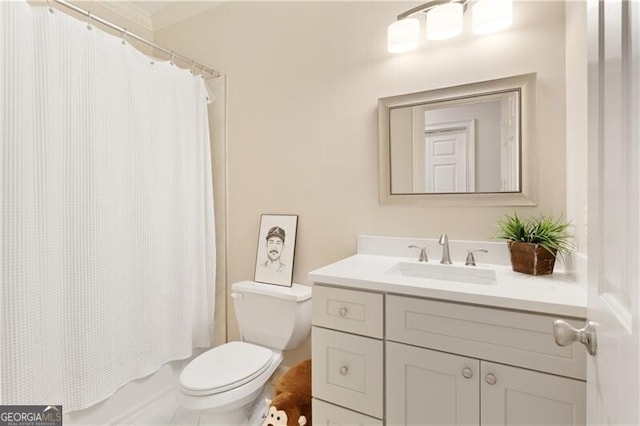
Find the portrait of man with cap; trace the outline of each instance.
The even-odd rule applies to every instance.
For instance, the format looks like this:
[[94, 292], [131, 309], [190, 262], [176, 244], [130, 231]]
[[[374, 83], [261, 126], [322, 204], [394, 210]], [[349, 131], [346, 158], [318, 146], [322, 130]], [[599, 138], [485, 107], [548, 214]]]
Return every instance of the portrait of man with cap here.
[[294, 253], [296, 240], [298, 215], [262, 214], [258, 239], [258, 247], [255, 266], [255, 282], [285, 286], [291, 286], [293, 282]]
[[279, 272], [286, 271], [286, 265], [282, 261], [282, 253], [284, 249], [285, 239], [285, 230], [278, 226], [274, 226], [268, 230], [266, 237], [266, 251], [267, 257], [265, 261], [261, 263], [261, 267]]

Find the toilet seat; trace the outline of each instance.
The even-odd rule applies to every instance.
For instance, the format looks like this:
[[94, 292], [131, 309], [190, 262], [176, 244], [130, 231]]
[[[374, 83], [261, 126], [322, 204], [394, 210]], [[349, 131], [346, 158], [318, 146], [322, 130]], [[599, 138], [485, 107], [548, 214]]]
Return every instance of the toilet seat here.
[[189, 395], [200, 396], [217, 394], [237, 388], [253, 380], [265, 372], [271, 364], [273, 352], [267, 348], [244, 342], [229, 342], [208, 351], [198, 356], [187, 365], [180, 375], [180, 386], [183, 392]]

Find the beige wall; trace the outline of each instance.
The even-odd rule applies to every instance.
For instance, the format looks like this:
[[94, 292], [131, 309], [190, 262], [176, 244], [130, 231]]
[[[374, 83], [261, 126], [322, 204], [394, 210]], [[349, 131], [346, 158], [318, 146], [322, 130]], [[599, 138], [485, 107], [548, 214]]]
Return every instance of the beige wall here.
[[209, 115], [211, 146], [212, 175], [213, 181], [216, 240], [216, 267], [213, 342], [215, 346], [226, 342], [227, 335], [226, 330], [227, 303], [226, 296], [226, 224], [227, 213], [226, 192], [226, 149], [227, 114], [226, 107], [226, 75], [221, 77], [207, 80], [206, 83], [211, 93], [215, 96], [215, 100], [209, 107]]
[[587, 162], [587, 46], [586, 1], [567, 1], [566, 6], [566, 79], [567, 113], [566, 119], [567, 161], [566, 167], [567, 181], [567, 218], [574, 223], [578, 252], [586, 255], [586, 247], [587, 183], [588, 179]]
[[[397, 15], [418, 2], [227, 2], [208, 12], [155, 33], [156, 41], [228, 74], [228, 285], [236, 280], [253, 279], [260, 213], [293, 213], [300, 215], [293, 280], [306, 284], [308, 271], [354, 253], [357, 234], [408, 236], [434, 238], [447, 231], [452, 239], [486, 239], [493, 235], [496, 218], [513, 208], [429, 208], [380, 206], [378, 202], [377, 98], [532, 72], [538, 72], [538, 103], [539, 205], [535, 208], [517, 208], [524, 215], [540, 212], [557, 214], [565, 212], [566, 192], [564, 6], [562, 2], [515, 2], [513, 28], [500, 34], [476, 38], [469, 35], [443, 42], [431, 42], [408, 54], [391, 55], [386, 52], [386, 28]], [[309, 355], [309, 344], [286, 356], [288, 365]], [[227, 317], [230, 340], [239, 338], [231, 304]]]

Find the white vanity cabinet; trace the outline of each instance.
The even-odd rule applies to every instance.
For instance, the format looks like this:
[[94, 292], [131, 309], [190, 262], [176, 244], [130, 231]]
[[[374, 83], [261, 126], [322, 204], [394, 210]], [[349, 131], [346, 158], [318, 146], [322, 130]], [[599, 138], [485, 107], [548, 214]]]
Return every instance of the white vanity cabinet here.
[[586, 425], [586, 382], [530, 370], [485, 361], [481, 361], [481, 424], [486, 425]]
[[384, 406], [383, 398], [384, 386], [383, 298], [383, 294], [342, 289], [315, 285], [312, 318], [312, 369], [313, 421], [314, 425], [338, 426], [343, 425], [382, 425]]
[[[321, 425], [373, 424], [400, 425], [584, 425], [586, 421], [586, 351], [576, 346], [558, 347], [553, 340], [553, 322], [558, 316], [423, 298], [365, 291], [315, 284], [313, 314], [313, 371], [314, 423]], [[563, 318], [578, 327], [582, 319]]]
[[479, 392], [480, 360], [391, 342], [386, 345], [386, 376], [387, 410], [386, 421], [387, 425], [479, 425], [480, 401]]
[[386, 388], [387, 401], [386, 424], [393, 425], [584, 425], [586, 412], [585, 399], [586, 386], [584, 381], [557, 376], [534, 371], [406, 345], [388, 342], [386, 348], [387, 383]]

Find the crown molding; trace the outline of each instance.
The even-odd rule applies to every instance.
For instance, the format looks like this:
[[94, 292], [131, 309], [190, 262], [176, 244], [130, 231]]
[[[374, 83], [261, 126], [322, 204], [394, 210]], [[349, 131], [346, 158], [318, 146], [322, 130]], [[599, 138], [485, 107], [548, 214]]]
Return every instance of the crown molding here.
[[135, 0], [125, 1], [99, 0], [95, 1], [105, 8], [121, 16], [151, 32], [164, 28], [215, 7], [222, 3], [222, 1], [204, 1], [186, 2], [176, 1], [168, 2], [168, 6], [164, 7], [154, 13], [149, 12], [139, 5], [140, 2]]
[[199, 1], [195, 2], [174, 2], [169, 6], [160, 10], [152, 16], [153, 32], [174, 24], [183, 20], [204, 12], [221, 4], [223, 1]]
[[132, 22], [139, 25], [148, 31], [152, 32], [154, 29], [154, 25], [152, 17], [149, 13], [136, 5], [136, 2], [132, 1], [117, 1], [99, 0], [98, 3], [105, 8], [110, 10], [115, 13], [120, 15]]

